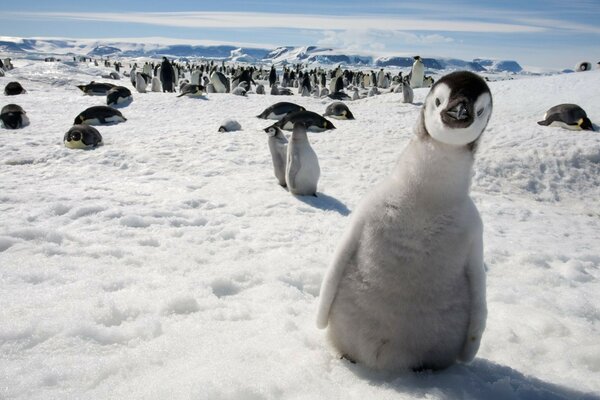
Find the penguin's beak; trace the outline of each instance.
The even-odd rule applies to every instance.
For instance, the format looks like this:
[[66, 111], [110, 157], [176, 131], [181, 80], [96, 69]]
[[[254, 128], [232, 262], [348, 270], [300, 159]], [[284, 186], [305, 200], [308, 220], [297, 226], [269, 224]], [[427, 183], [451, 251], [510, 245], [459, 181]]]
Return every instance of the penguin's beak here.
[[464, 102], [463, 102], [458, 103], [458, 104], [446, 111], [446, 114], [452, 118], [458, 121], [463, 121], [468, 119], [469, 117], [469, 113], [467, 108]]

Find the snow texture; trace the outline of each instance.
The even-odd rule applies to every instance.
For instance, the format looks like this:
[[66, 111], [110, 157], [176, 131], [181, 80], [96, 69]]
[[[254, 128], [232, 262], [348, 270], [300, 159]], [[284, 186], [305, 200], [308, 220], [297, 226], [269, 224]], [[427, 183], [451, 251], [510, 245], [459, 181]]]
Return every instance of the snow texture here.
[[[135, 93], [133, 102], [121, 110], [127, 122], [99, 128], [106, 144], [92, 151], [66, 149], [61, 140], [76, 115], [88, 107], [105, 103], [104, 96], [84, 96], [74, 85], [100, 79], [106, 69], [86, 65], [14, 60], [15, 68], [0, 79], [0, 86], [18, 79], [29, 93], [2, 100], [19, 104], [26, 110], [32, 124], [20, 130], [0, 130], [0, 393], [1, 399], [390, 399], [600, 399], [600, 140], [597, 132], [576, 132], [536, 125], [548, 107], [565, 102], [580, 104], [594, 122], [600, 121], [600, 71], [491, 82], [495, 110], [477, 152], [472, 194], [483, 219], [489, 317], [476, 361], [442, 371], [399, 374], [379, 373], [339, 358], [315, 324], [317, 298], [323, 274], [358, 202], [391, 171], [399, 154], [408, 141], [428, 88], [415, 89], [415, 104], [402, 104], [400, 94], [385, 94], [347, 103], [357, 120], [336, 122], [337, 130], [308, 134], [322, 169], [317, 198], [295, 197], [277, 184], [264, 129], [270, 122], [254, 117], [281, 97], [251, 95], [209, 94], [205, 99], [177, 98], [174, 93]], [[296, 96], [288, 99], [322, 114], [329, 101]], [[244, 130], [225, 135], [216, 132], [221, 121], [228, 118], [238, 119]], [[128, 78], [119, 82], [132, 89]]]

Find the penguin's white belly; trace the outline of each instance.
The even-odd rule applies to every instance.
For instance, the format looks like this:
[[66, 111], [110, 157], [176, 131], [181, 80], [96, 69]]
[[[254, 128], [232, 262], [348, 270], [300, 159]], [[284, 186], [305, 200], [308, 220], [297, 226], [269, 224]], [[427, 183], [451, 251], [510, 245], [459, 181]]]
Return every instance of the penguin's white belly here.
[[553, 127], [558, 127], [570, 130], [575, 130], [573, 131], [581, 130], [581, 129], [578, 124], [570, 125], [562, 121], [554, 121], [548, 126]]
[[296, 149], [291, 161], [292, 165], [285, 167], [289, 169], [294, 169], [299, 162], [299, 169], [295, 175], [293, 181], [293, 185], [288, 184], [288, 188], [293, 194], [302, 195], [312, 195], [316, 193], [318, 181], [320, 176], [320, 169], [316, 153], [309, 147], [300, 146], [296, 144]]
[[[366, 223], [359, 246], [340, 283], [330, 312], [329, 334], [336, 347], [344, 354], [377, 369], [426, 368], [444, 368], [455, 362], [463, 347], [469, 322], [470, 298], [465, 268], [469, 251], [467, 230], [449, 216], [429, 221], [419, 218], [416, 212], [408, 218], [401, 216], [395, 220], [375, 218]], [[397, 229], [381, 229], [382, 224], [398, 227]]]

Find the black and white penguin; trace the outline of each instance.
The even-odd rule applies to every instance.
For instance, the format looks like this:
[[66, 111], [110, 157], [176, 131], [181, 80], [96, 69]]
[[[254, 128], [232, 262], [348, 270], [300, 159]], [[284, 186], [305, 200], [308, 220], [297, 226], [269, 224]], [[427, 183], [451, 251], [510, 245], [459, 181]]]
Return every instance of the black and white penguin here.
[[4, 128], [9, 129], [18, 129], [23, 127], [29, 124], [29, 121], [24, 110], [21, 106], [14, 104], [8, 104], [1, 109], [0, 114], [0, 120]]
[[180, 89], [180, 93], [177, 97], [187, 96], [190, 97], [202, 97], [205, 92], [205, 88], [201, 85], [190, 84], [186, 84]]
[[415, 60], [412, 67], [411, 71], [409, 75], [409, 83], [412, 88], [419, 88], [423, 86], [424, 74], [424, 64], [420, 56], [415, 56], [414, 58]]
[[274, 66], [272, 66], [270, 70], [269, 77], [269, 84], [271, 88], [276, 82], [277, 80], [277, 74]]
[[87, 125], [103, 125], [119, 123], [127, 120], [121, 113], [121, 112], [111, 107], [105, 106], [94, 106], [86, 109], [75, 118], [74, 125], [84, 124]]
[[352, 100], [352, 97], [351, 97], [347, 94], [341, 91], [339, 91], [337, 92], [328, 94], [324, 97], [327, 97], [333, 100], [347, 101]]
[[572, 130], [589, 130], [594, 131], [594, 128], [585, 111], [579, 106], [575, 104], [560, 104], [550, 108], [545, 114], [543, 120], [538, 122], [539, 125], [548, 126], [556, 126]]
[[131, 91], [127, 88], [123, 86], [116, 86], [112, 88], [107, 92], [107, 106], [127, 105], [131, 103], [133, 99]]
[[492, 112], [491, 92], [483, 79], [471, 72], [459, 71], [442, 77], [432, 88], [425, 100], [413, 137], [402, 153], [390, 176], [375, 187], [354, 211], [350, 225], [340, 242], [321, 286], [317, 319], [318, 328], [328, 327], [328, 336], [339, 355], [378, 370], [443, 369], [457, 362], [471, 362], [478, 350], [487, 319], [485, 272], [483, 257], [483, 226], [477, 209], [469, 194], [476, 144], [486, 127]]
[[220, 72], [215, 70], [210, 76], [210, 81], [213, 85], [215, 89], [216, 93], [229, 93], [231, 90], [231, 86], [229, 80], [224, 74]]
[[268, 119], [280, 120], [289, 113], [299, 111], [305, 111], [305, 108], [296, 104], [289, 102], [278, 102], [265, 109], [264, 111], [257, 116], [257, 118]]
[[341, 102], [333, 102], [327, 106], [325, 111], [324, 116], [328, 116], [332, 118], [352, 120], [355, 119], [352, 113], [349, 109], [347, 105]]
[[86, 85], [76, 85], [85, 95], [94, 95], [103, 96], [107, 95], [108, 91], [115, 87], [116, 85], [109, 83], [99, 83], [93, 81]]
[[588, 71], [592, 69], [592, 65], [590, 62], [586, 61], [582, 61], [577, 64], [575, 68], [575, 71], [579, 72], [583, 72]]
[[4, 94], [8, 96], [23, 94], [27, 93], [27, 92], [22, 86], [20, 83], [15, 81], [16, 82], [10, 82], [6, 85], [4, 90]]
[[67, 148], [76, 149], [91, 149], [103, 145], [103, 140], [101, 135], [97, 129], [92, 126], [79, 124], [72, 126], [64, 136], [63, 141]]
[[164, 57], [160, 67], [159, 79], [160, 79], [163, 92], [175, 92], [174, 86], [175, 78], [175, 71], [172, 65], [166, 57]]
[[296, 123], [301, 123], [305, 126], [307, 130], [315, 132], [320, 132], [337, 128], [328, 120], [315, 112], [309, 111], [296, 111], [286, 115], [280, 120], [274, 124], [281, 129], [291, 131]]

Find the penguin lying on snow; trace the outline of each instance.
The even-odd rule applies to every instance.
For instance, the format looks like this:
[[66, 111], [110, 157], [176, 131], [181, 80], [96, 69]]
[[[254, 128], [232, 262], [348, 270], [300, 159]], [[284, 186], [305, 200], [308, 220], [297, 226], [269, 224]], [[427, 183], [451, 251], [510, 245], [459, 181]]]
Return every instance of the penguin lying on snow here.
[[279, 120], [288, 114], [292, 112], [299, 111], [305, 111], [305, 108], [296, 104], [289, 102], [278, 102], [267, 108], [263, 112], [256, 117], [258, 118]]
[[107, 95], [108, 91], [115, 87], [116, 85], [109, 83], [98, 83], [93, 81], [86, 85], [76, 85], [84, 94], [89, 95]]
[[113, 108], [106, 106], [94, 106], [86, 109], [75, 118], [74, 125], [84, 124], [89, 125], [102, 125], [125, 122], [126, 118], [121, 113], [121, 112]]
[[88, 125], [73, 125], [64, 136], [63, 141], [66, 147], [73, 149], [89, 149], [94, 148], [103, 144], [103, 140], [101, 135], [96, 128]]
[[231, 119], [225, 119], [221, 124], [218, 130], [218, 131], [222, 133], [225, 132], [231, 132], [238, 131], [242, 129], [241, 125], [238, 121]]
[[8, 96], [15, 95], [24, 94], [28, 92], [22, 87], [22, 86], [19, 82], [9, 82], [6, 86], [5, 85], [4, 94]]
[[330, 121], [316, 113], [309, 111], [296, 111], [286, 115], [280, 120], [274, 124], [276, 126], [282, 129], [291, 131], [296, 123], [300, 122], [305, 126], [308, 131], [319, 132], [336, 128]]
[[594, 131], [593, 126], [585, 111], [580, 106], [573, 104], [560, 104], [550, 108], [545, 114], [543, 120], [538, 122], [539, 125], [548, 126], [557, 126], [572, 130], [589, 130]]
[[123, 104], [127, 103], [128, 105], [133, 100], [131, 92], [128, 88], [121, 86], [115, 86], [107, 92], [107, 106], [114, 106]]
[[324, 116], [329, 116], [332, 118], [353, 120], [354, 116], [349, 109], [344, 103], [340, 102], [334, 102], [327, 106], [325, 111]]
[[482, 223], [476, 207], [469, 195], [475, 145], [486, 127], [492, 112], [492, 99], [490, 91], [484, 80], [471, 72], [461, 71], [444, 76], [432, 88], [424, 102], [414, 136], [402, 153], [390, 177], [374, 188], [353, 213], [350, 225], [339, 245], [321, 286], [317, 325], [321, 328], [329, 327], [328, 335], [334, 347], [346, 358], [379, 370], [418, 369], [439, 369], [448, 367], [457, 361], [470, 362], [477, 353], [486, 322], [485, 273], [483, 260]]
[[180, 93], [177, 97], [187, 96], [190, 97], [201, 97], [205, 91], [205, 88], [201, 85], [190, 84], [186, 84], [181, 88]]
[[9, 129], [18, 129], [23, 127], [29, 124], [29, 121], [24, 110], [21, 106], [14, 104], [8, 104], [1, 109], [0, 114], [0, 119], [4, 128]]

